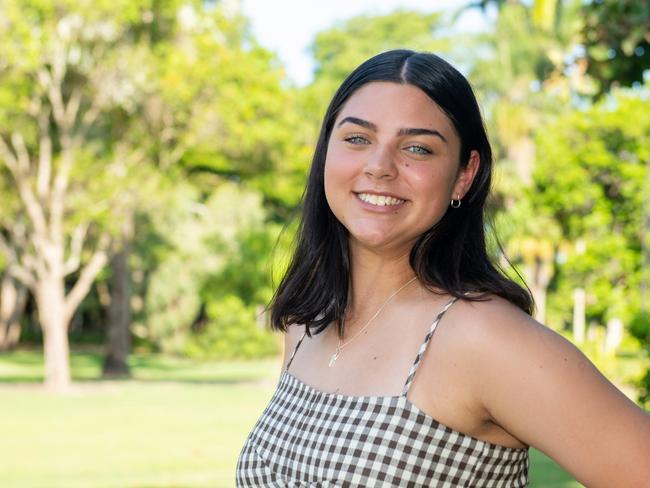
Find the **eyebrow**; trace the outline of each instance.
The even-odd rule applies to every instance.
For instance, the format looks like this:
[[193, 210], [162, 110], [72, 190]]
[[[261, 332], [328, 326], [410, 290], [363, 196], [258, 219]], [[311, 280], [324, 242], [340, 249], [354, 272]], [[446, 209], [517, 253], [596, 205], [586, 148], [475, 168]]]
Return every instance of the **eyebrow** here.
[[[437, 130], [422, 128], [403, 128], [398, 131], [398, 136], [421, 135], [428, 135], [440, 138], [443, 142], [448, 143], [447, 139]], [[377, 126], [373, 123], [356, 117], [348, 116], [341, 120], [337, 126], [340, 127], [346, 123], [351, 123], [373, 131], [377, 133]]]
[[422, 128], [405, 128], [398, 131], [398, 136], [419, 135], [429, 135], [434, 136], [439, 138], [446, 143], [448, 143], [447, 139], [442, 135], [439, 131], [430, 129]]
[[337, 126], [337, 127], [341, 127], [345, 123], [350, 123], [364, 127], [375, 132], [377, 131], [377, 127], [374, 123], [361, 119], [354, 117], [348, 116], [341, 120]]

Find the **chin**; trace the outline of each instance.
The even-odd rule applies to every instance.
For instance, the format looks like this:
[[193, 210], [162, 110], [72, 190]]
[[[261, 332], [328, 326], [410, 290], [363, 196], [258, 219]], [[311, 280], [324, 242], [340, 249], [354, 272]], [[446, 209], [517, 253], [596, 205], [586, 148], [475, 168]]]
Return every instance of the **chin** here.
[[362, 247], [373, 250], [388, 249], [400, 247], [404, 246], [404, 242], [403, 239], [399, 239], [393, 234], [389, 234], [385, 232], [369, 232], [351, 232], [350, 235], [355, 242]]

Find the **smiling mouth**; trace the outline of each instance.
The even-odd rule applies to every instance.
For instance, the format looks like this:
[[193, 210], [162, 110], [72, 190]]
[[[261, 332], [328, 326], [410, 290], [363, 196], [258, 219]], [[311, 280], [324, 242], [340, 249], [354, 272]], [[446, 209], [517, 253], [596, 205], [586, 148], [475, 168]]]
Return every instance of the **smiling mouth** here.
[[367, 203], [378, 206], [393, 206], [398, 205], [405, 202], [405, 200], [397, 198], [390, 196], [379, 195], [366, 193], [356, 193], [357, 197], [361, 200]]

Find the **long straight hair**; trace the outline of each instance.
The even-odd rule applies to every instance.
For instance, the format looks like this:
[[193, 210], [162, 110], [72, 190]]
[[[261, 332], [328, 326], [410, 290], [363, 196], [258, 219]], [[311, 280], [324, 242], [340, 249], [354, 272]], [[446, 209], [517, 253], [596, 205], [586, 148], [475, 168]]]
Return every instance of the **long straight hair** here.
[[492, 169], [492, 153], [478, 105], [471, 87], [463, 75], [442, 58], [430, 53], [418, 53], [408, 50], [394, 50], [379, 54], [364, 62], [347, 77], [335, 94], [325, 114], [312, 162], [303, 202], [302, 215], [298, 230], [296, 247], [288, 269], [270, 304], [272, 328], [284, 331], [292, 324], [305, 324], [308, 335], [321, 333], [329, 324], [337, 324], [339, 336], [343, 334], [343, 318], [347, 307], [350, 282], [350, 265], [347, 230], [333, 214], [326, 200], [324, 188], [324, 170], [328, 144], [334, 123], [344, 104], [360, 87], [371, 82], [391, 82], [418, 87], [445, 112], [454, 125], [460, 140], [460, 167], [467, 167], [472, 149], [480, 154], [480, 165], [473, 182], [460, 207], [448, 209], [441, 219], [419, 237], [410, 252], [410, 264], [420, 282], [431, 289], [438, 288], [455, 297], [464, 297], [470, 300], [483, 300], [490, 294], [499, 295], [531, 315], [534, 307], [530, 292], [505, 276], [491, 261], [486, 250], [484, 208], [490, 190]]

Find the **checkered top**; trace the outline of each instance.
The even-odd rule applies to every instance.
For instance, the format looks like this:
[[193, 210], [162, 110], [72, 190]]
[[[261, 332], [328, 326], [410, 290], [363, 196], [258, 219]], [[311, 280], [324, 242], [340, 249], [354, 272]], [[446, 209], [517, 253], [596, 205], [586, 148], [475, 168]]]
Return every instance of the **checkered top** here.
[[445, 426], [419, 409], [406, 398], [423, 355], [439, 321], [456, 299], [452, 299], [438, 315], [424, 339], [400, 396], [351, 396], [324, 392], [309, 386], [287, 371], [304, 336], [299, 341], [279, 382], [276, 392], [247, 439], [239, 458], [236, 473], [237, 487], [307, 488], [362, 487], [521, 487], [527, 486], [528, 450], [499, 446], [469, 436]]

